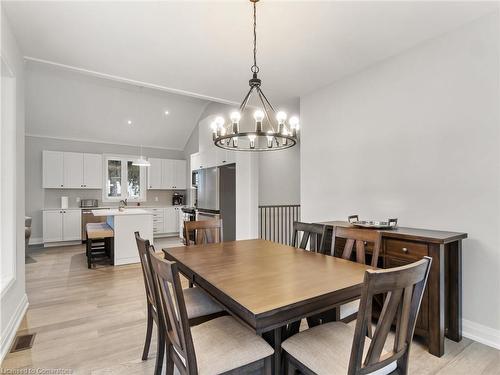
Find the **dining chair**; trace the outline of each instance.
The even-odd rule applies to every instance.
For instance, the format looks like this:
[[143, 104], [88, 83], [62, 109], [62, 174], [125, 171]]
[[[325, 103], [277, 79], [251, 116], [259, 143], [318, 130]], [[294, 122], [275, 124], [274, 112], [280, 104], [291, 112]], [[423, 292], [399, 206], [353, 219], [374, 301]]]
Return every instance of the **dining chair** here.
[[320, 224], [307, 223], [295, 221], [293, 224], [292, 246], [297, 247], [303, 249], [307, 249], [309, 244], [309, 250], [315, 252], [324, 253], [325, 251], [326, 238], [327, 232], [327, 226]]
[[355, 256], [356, 262], [366, 264], [366, 246], [369, 242], [373, 245], [370, 263], [373, 267], [377, 267], [380, 252], [381, 242], [381, 236], [380, 232], [369, 229], [343, 227], [336, 226], [333, 230], [331, 248], [331, 255], [335, 256], [335, 250], [338, 239], [344, 239], [345, 243], [341, 257], [350, 260], [352, 256], [353, 252], [355, 252]]
[[[383, 270], [367, 270], [365, 275], [358, 318], [354, 329], [343, 322], [333, 322], [320, 325], [301, 332], [289, 338], [282, 343], [288, 374], [294, 374], [297, 369], [305, 375], [328, 375], [343, 374], [352, 375], [371, 374], [383, 375], [392, 373], [397, 374], [408, 374], [408, 361], [415, 325], [432, 261], [431, 257], [425, 257], [419, 261], [400, 267]], [[365, 334], [368, 325], [371, 325], [371, 304], [374, 296], [387, 293], [381, 314], [378, 319], [373, 338], [367, 338]], [[390, 347], [387, 342], [393, 321], [396, 327], [391, 350], [383, 350]]]
[[[184, 221], [184, 231], [185, 245], [189, 245], [193, 243], [197, 245], [201, 244], [216, 243], [223, 241], [223, 234], [222, 219], [212, 219], [214, 220], [192, 221]], [[194, 241], [191, 240], [192, 237]]]
[[[340, 238], [346, 241], [340, 257], [349, 260], [354, 260], [359, 263], [366, 264], [367, 262], [366, 246], [370, 243], [372, 247], [371, 258], [367, 261], [372, 267], [377, 267], [379, 258], [381, 243], [381, 234], [377, 231], [369, 229], [357, 228], [335, 227], [333, 230], [331, 246], [331, 255], [335, 256], [336, 246]], [[334, 310], [329, 315], [322, 318], [322, 322], [326, 322], [334, 320], [342, 320], [346, 323], [356, 319], [359, 301], [354, 301], [338, 307]], [[372, 336], [371, 326], [368, 326], [368, 335]], [[380, 301], [380, 295], [375, 298], [376, 302]], [[333, 317], [335, 313], [335, 319]]]
[[162, 318], [165, 323], [164, 329], [167, 339], [167, 356], [166, 375], [172, 375], [174, 371], [174, 364], [182, 375], [248, 374], [258, 372], [271, 375], [271, 359], [274, 351], [270, 345], [262, 338], [230, 316], [220, 317], [194, 327], [189, 327], [185, 296], [181, 287], [180, 279], [176, 263], [161, 259], [155, 255], [150, 256], [154, 277], [158, 287]]
[[[153, 322], [157, 326], [157, 355], [155, 367], [155, 374], [161, 374], [165, 350], [165, 340], [164, 329], [161, 329], [163, 323], [159, 311], [159, 299], [157, 287], [154, 281], [150, 258], [155, 254], [155, 250], [148, 240], [141, 238], [139, 232], [135, 232], [135, 236], [138, 249], [146, 292], [147, 312], [147, 322], [146, 337], [142, 356], [142, 360], [147, 360], [152, 336]], [[221, 307], [202, 290], [199, 288], [191, 288], [183, 290], [189, 324], [194, 325], [200, 324], [216, 317], [222, 316], [225, 312]]]

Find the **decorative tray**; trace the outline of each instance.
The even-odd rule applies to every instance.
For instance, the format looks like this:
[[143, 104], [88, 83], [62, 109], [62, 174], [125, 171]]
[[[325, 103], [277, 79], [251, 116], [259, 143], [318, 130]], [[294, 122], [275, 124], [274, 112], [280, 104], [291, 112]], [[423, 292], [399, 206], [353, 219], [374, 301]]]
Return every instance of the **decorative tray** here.
[[364, 228], [373, 229], [393, 229], [397, 227], [397, 223], [398, 219], [397, 218], [389, 219], [386, 221], [360, 220], [358, 219], [357, 215], [352, 215], [354, 216], [349, 216], [348, 220], [350, 224], [360, 227]]

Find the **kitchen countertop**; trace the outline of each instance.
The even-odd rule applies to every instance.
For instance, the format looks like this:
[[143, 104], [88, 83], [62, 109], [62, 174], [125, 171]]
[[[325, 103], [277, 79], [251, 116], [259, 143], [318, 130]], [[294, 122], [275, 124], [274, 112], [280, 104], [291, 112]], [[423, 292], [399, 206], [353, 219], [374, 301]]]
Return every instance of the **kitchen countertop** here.
[[[62, 210], [101, 210], [118, 209], [118, 206], [100, 206], [98, 207], [70, 207], [63, 209], [59, 207], [60, 208], [44, 208], [43, 211]], [[157, 209], [175, 207], [184, 207], [184, 205], [170, 205], [148, 206], [144, 206], [140, 205], [142, 206], [127, 206], [126, 209]]]
[[136, 215], [152, 215], [152, 213], [145, 209], [127, 209], [127, 208], [123, 210], [122, 211], [116, 208], [112, 208], [114, 209], [102, 209], [92, 210], [93, 215], [96, 216], [115, 216]]

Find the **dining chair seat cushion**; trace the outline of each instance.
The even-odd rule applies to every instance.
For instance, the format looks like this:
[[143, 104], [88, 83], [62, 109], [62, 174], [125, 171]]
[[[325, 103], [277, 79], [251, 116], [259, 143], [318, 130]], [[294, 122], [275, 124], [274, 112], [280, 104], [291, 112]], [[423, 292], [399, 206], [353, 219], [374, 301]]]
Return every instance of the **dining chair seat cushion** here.
[[186, 306], [187, 314], [189, 319], [210, 315], [216, 313], [223, 311], [223, 308], [218, 304], [205, 292], [200, 288], [195, 287], [183, 289], [184, 298]]
[[[315, 373], [319, 375], [327, 375], [346, 374], [348, 369], [350, 359], [354, 333], [354, 328], [342, 322], [332, 322], [313, 327], [297, 334], [289, 338], [282, 343], [282, 347], [286, 352]], [[384, 375], [389, 374], [396, 369], [397, 365], [395, 361], [388, 365], [374, 372], [369, 375]], [[366, 355], [371, 340], [367, 337], [364, 348], [364, 355]]]
[[265, 358], [273, 354], [274, 350], [266, 341], [230, 316], [224, 316], [209, 321], [197, 326], [191, 327], [191, 333], [195, 350], [198, 370], [199, 375], [211, 375], [220, 374], [240, 367]]

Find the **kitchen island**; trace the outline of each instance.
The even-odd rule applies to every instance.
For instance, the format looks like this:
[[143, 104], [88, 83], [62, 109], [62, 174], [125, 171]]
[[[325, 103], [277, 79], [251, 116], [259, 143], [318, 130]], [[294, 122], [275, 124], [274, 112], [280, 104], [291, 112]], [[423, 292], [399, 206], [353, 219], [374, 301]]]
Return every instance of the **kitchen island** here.
[[134, 233], [138, 231], [142, 238], [153, 241], [153, 214], [148, 210], [135, 208], [131, 209], [106, 209], [92, 210], [93, 216], [105, 216], [107, 224], [114, 230], [114, 266], [140, 262]]

